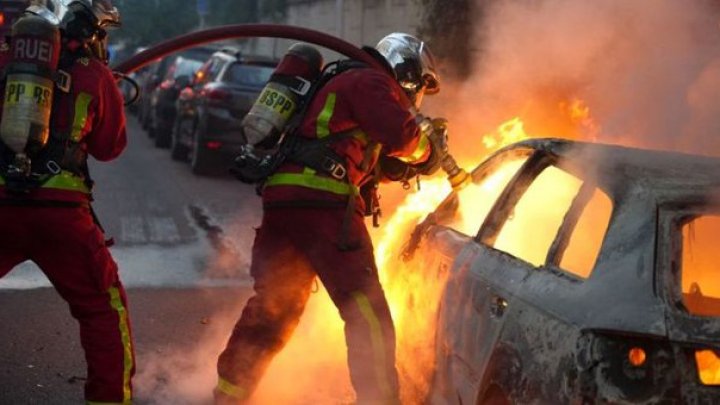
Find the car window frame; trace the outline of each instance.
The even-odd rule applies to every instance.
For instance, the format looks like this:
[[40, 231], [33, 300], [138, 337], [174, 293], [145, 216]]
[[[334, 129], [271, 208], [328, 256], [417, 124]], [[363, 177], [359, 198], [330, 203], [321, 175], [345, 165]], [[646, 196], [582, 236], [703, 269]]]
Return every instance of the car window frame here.
[[270, 69], [274, 71], [275, 67], [262, 64], [254, 63], [246, 63], [240, 60], [229, 62], [224, 69], [221, 75], [218, 76], [218, 81], [232, 85], [236, 85], [250, 87], [261, 87], [265, 85], [267, 81], [260, 85], [254, 85], [240, 84], [234, 83], [228, 80], [228, 76], [233, 66], [237, 65], [238, 66], [253, 67], [262, 68], [266, 68]]
[[[531, 148], [518, 148], [510, 150], [501, 151], [493, 155], [486, 159], [474, 169], [470, 174], [473, 183], [480, 183], [486, 178], [494, 173], [494, 169], [508, 159], [517, 158], [525, 158], [527, 159], [510, 181], [507, 183], [506, 188], [511, 184], [516, 176], [522, 171], [530, 157], [534, 155], [537, 151]], [[448, 226], [454, 219], [459, 207], [459, 197], [457, 191], [451, 191], [428, 217], [435, 225], [447, 226], [460, 234], [464, 235], [477, 242], [477, 236], [482, 226], [482, 224], [475, 235], [467, 235]], [[489, 217], [492, 211], [495, 206], [493, 206], [484, 221]], [[497, 199], [499, 200], [505, 191], [504, 189]]]
[[474, 238], [475, 242], [485, 245], [499, 251], [493, 247], [501, 231], [503, 226], [510, 216], [515, 207], [519, 201], [533, 182], [542, 171], [556, 161], [553, 157], [542, 151], [535, 151], [527, 160], [514, 176], [508, 183], [495, 202]]
[[697, 318], [715, 318], [720, 319], [720, 317], [710, 317], [690, 313], [685, 307], [682, 290], [682, 252], [683, 248], [682, 227], [695, 218], [705, 215], [713, 215], [720, 216], [720, 205], [715, 205], [705, 202], [697, 202], [684, 204], [667, 204], [658, 206], [658, 227], [661, 232], [658, 238], [656, 272], [662, 271], [663, 263], [666, 270], [661, 273], [667, 276], [662, 281], [664, 285], [663, 289], [666, 293], [666, 297], [674, 310]]
[[681, 273], [682, 249], [682, 226], [690, 218], [709, 214], [720, 215], [720, 204], [715, 204], [708, 202], [707, 197], [699, 196], [697, 198], [689, 197], [685, 202], [663, 203], [658, 204], [656, 215], [657, 221], [657, 233], [655, 263], [655, 284], [656, 292], [666, 304], [667, 333], [670, 338], [696, 344], [717, 340], [718, 334], [714, 335], [708, 331], [720, 330], [720, 317], [705, 316], [691, 313], [685, 308], [682, 293]]
[[[560, 277], [564, 277], [576, 282], [585, 282], [593, 276], [597, 260], [588, 278], [583, 278], [561, 267], [560, 263], [578, 223], [583, 214], [584, 210], [591, 201], [595, 190], [599, 189], [607, 195], [612, 204], [612, 209], [608, 223], [608, 230], [617, 206], [613, 196], [600, 186], [598, 182], [587, 178], [581, 173], [560, 163], [560, 158], [543, 150], [536, 150], [508, 183], [492, 207], [476, 235], [474, 241], [496, 251], [501, 252], [519, 260], [538, 271], [544, 269]], [[582, 183], [569, 208], [565, 214], [548, 250], [544, 263], [538, 266], [533, 265], [522, 258], [493, 247], [504, 225], [519, 202], [536, 179], [544, 170], [552, 166], [578, 178]], [[597, 258], [601, 255], [604, 246], [607, 239], [607, 228], [597, 254]]]

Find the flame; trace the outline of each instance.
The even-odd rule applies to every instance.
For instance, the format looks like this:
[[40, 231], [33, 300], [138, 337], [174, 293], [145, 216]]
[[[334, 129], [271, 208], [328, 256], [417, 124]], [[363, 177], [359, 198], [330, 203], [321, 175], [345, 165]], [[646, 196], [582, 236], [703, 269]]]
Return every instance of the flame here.
[[487, 150], [495, 150], [507, 145], [529, 138], [525, 131], [523, 122], [519, 117], [515, 117], [500, 125], [494, 134], [487, 134], [483, 136], [482, 141]]
[[[451, 191], [446, 179], [434, 179], [422, 183], [422, 189], [408, 196], [385, 225], [376, 245], [377, 261], [396, 325], [398, 338], [397, 358], [401, 381], [403, 403], [422, 403], [427, 394], [434, 366], [434, 343], [436, 313], [448, 274], [446, 267], [452, 262], [441, 263], [439, 258], [426, 254], [420, 249], [414, 260], [406, 263], [399, 259], [401, 250], [415, 226], [424, 220]], [[474, 183], [461, 190], [458, 195], [460, 206], [452, 228], [471, 236], [475, 235], [500, 193], [526, 160], [519, 158], [504, 162], [480, 183]], [[543, 229], [556, 229], [581, 185], [579, 180], [558, 169], [547, 171], [549, 175], [537, 187], [529, 189], [527, 201], [535, 203], [524, 207], [517, 206], [517, 211], [538, 217]], [[520, 257], [536, 257], [538, 263], [543, 262], [554, 237], [554, 232], [543, 241], [536, 237], [530, 239], [524, 229], [506, 225], [498, 237], [497, 244], [501, 244], [506, 251], [517, 252]], [[482, 140], [488, 154], [509, 144], [530, 138], [520, 117], [513, 117], [497, 127], [496, 131], [483, 135]], [[612, 204], [606, 195], [599, 199], [593, 198], [591, 204], [598, 204], [597, 214], [573, 236], [573, 240], [592, 241], [598, 246], [601, 242], [612, 211]], [[565, 115], [587, 129], [593, 123], [589, 108], [579, 101], [569, 103]], [[569, 205], [554, 207], [541, 203], [562, 194]], [[575, 260], [585, 266], [594, 264], [594, 260]], [[591, 247], [582, 247], [592, 256]], [[515, 218], [507, 223], [520, 223]], [[582, 269], [577, 272], [583, 276]]]
[[[401, 396], [404, 403], [422, 403], [429, 391], [431, 377], [434, 366], [435, 320], [439, 302], [446, 281], [447, 273], [437, 257], [427, 256], [420, 250], [412, 261], [406, 262], [400, 259], [400, 253], [414, 228], [450, 194], [451, 188], [447, 180], [441, 177], [422, 182], [419, 190], [409, 195], [384, 226], [376, 246], [376, 258], [382, 281], [391, 309], [397, 332], [397, 362], [401, 380]], [[476, 224], [478, 211], [489, 212], [493, 198], [487, 198], [489, 193], [496, 196], [520, 165], [514, 165], [495, 174], [480, 187], [472, 184], [460, 191], [461, 208], [457, 221], [457, 228], [463, 230], [472, 229]], [[515, 117], [499, 125], [495, 132], [483, 136], [483, 142], [488, 150], [498, 149], [508, 144], [529, 138], [519, 117]]]
[[568, 102], [561, 102], [559, 106], [562, 112], [569, 118], [570, 122], [580, 129], [583, 133], [582, 139], [590, 141], [596, 140], [601, 128], [596, 122], [592, 116], [589, 106], [581, 99], [574, 98]]
[[[415, 226], [422, 222], [452, 191], [445, 178], [433, 178], [422, 181], [420, 189], [406, 196], [380, 230], [374, 234], [376, 261], [395, 324], [397, 337], [397, 366], [400, 376], [402, 403], [423, 403], [428, 393], [435, 362], [435, 322], [438, 306], [446, 281], [448, 263], [443, 263], [440, 258], [427, 255], [420, 249], [412, 261], [406, 262], [401, 259], [400, 254]], [[330, 404], [351, 400], [352, 392], [348, 378], [342, 322], [333, 304], [322, 290], [311, 298], [296, 335], [272, 363], [255, 397], [256, 403], [307, 403]], [[500, 192], [520, 167], [522, 160], [509, 162], [479, 185], [473, 183], [459, 192], [460, 208], [453, 227], [473, 236], [481, 225], [478, 221], [487, 214]], [[512, 143], [530, 138], [525, 129], [525, 123], [518, 115], [498, 125], [494, 131], [481, 136], [484, 151], [462, 161], [468, 168], [476, 165], [490, 153]], [[582, 102], [572, 102], [563, 109], [563, 120], [573, 120], [580, 126], [586, 127], [592, 123], [589, 110]], [[278, 388], [277, 381], [293, 381]], [[316, 392], [321, 384], [324, 388], [321, 393]], [[311, 383], [322, 379], [323, 384]], [[552, 187], [564, 187], [556, 184]]]

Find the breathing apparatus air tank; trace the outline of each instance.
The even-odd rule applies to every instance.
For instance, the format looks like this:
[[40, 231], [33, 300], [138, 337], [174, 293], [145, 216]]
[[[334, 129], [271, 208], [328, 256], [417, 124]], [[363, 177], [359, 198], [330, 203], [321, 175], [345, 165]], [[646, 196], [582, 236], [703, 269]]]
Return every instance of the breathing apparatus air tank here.
[[286, 126], [297, 111], [312, 87], [313, 83], [318, 79], [322, 72], [323, 60], [322, 56], [316, 48], [303, 44], [294, 44], [288, 51], [279, 64], [258, 98], [243, 120], [242, 125], [245, 140], [248, 145], [254, 146], [276, 142], [284, 131]]
[[61, 43], [59, 28], [41, 16], [27, 12], [12, 26], [11, 51], [11, 62], [7, 65], [5, 90], [0, 133], [0, 138], [5, 145], [16, 154], [14, 166], [21, 171], [30, 172], [30, 158], [47, 144], [50, 133], [50, 118], [55, 84], [54, 77], [58, 67]]

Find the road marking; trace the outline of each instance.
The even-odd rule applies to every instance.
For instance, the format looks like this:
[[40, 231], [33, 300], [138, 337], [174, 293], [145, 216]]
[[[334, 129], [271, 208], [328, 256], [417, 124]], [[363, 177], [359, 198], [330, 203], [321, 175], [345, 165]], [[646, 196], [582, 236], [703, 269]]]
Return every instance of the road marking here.
[[155, 217], [149, 219], [148, 223], [151, 242], [160, 243], [176, 243], [180, 241], [180, 234], [177, 225], [172, 217]]
[[130, 244], [134, 244], [145, 243], [147, 240], [145, 233], [143, 222], [143, 218], [136, 216], [131, 216], [127, 217], [121, 217], [121, 232], [120, 241]]

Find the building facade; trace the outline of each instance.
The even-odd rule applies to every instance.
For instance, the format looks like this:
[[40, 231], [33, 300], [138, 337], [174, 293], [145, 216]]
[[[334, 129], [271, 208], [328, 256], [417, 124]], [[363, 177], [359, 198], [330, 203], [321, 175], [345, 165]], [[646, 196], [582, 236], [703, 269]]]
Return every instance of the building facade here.
[[[421, 22], [422, 9], [417, 0], [287, 0], [287, 10], [284, 20], [276, 22], [280, 23], [309, 28], [337, 36], [356, 45], [375, 45], [379, 39], [392, 32], [402, 32], [415, 33]], [[248, 51], [268, 55], [281, 56], [293, 41], [262, 39], [248, 44]], [[329, 52], [324, 52], [326, 57], [331, 59], [337, 56]]]

